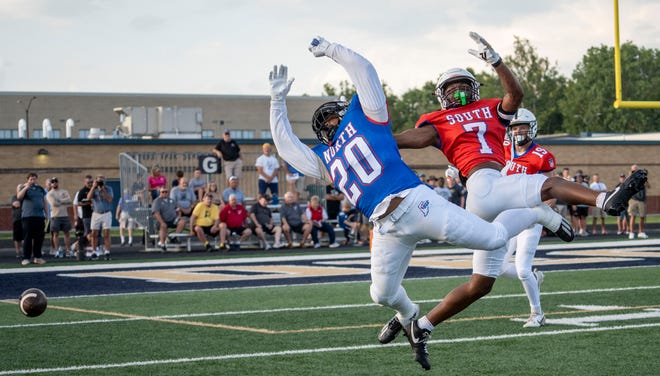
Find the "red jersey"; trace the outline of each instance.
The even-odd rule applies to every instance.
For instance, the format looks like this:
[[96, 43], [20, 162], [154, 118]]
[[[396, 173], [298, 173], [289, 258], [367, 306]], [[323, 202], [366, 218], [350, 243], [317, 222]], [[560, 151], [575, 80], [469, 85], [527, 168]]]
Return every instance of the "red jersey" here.
[[450, 163], [458, 168], [462, 175], [466, 176], [476, 165], [486, 162], [496, 162], [504, 166], [505, 160], [502, 144], [505, 136], [506, 124], [513, 116], [502, 111], [500, 107], [502, 99], [483, 99], [461, 107], [437, 111], [422, 115], [418, 121], [416, 127], [430, 125], [434, 126], [439, 136], [440, 145], [434, 145], [442, 150]]
[[232, 208], [231, 205], [225, 205], [220, 212], [219, 217], [221, 222], [225, 222], [228, 228], [239, 228], [244, 226], [244, 221], [248, 216], [247, 212], [243, 206], [237, 203], [236, 208]]
[[556, 169], [556, 161], [554, 155], [549, 151], [536, 143], [532, 142], [527, 150], [523, 153], [519, 155], [514, 150], [510, 141], [507, 139], [503, 142], [506, 160], [506, 165], [505, 170], [507, 175], [520, 174], [533, 174], [550, 172]]

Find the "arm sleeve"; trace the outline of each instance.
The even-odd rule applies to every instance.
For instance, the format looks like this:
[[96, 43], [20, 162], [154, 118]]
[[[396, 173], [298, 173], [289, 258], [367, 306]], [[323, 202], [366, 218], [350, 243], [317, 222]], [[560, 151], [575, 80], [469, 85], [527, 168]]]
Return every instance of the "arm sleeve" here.
[[373, 65], [364, 57], [350, 49], [340, 44], [333, 43], [329, 49], [329, 56], [345, 69], [356, 88], [364, 113], [371, 119], [378, 122], [387, 122], [389, 118], [387, 108], [385, 95], [383, 91], [379, 77]]
[[271, 131], [274, 142], [277, 148], [279, 155], [296, 169], [306, 175], [316, 178], [321, 179], [329, 177], [326, 169], [316, 154], [307, 146], [302, 143], [297, 136], [294, 135], [289, 121], [287, 115], [287, 109], [284, 101], [271, 101], [270, 119]]

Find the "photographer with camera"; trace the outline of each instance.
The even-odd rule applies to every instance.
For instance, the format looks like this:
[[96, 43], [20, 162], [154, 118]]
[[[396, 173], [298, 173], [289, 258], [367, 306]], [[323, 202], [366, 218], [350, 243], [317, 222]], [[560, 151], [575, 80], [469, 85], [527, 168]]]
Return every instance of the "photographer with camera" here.
[[[86, 258], [100, 258], [103, 254], [106, 260], [110, 260], [110, 249], [111, 245], [110, 230], [112, 223], [112, 212], [113, 191], [110, 186], [105, 186], [105, 178], [102, 174], [97, 176], [86, 198], [91, 201], [93, 210], [91, 221], [91, 227], [92, 233], [91, 238], [93, 253], [86, 253]], [[98, 246], [98, 236], [99, 230], [102, 230], [102, 234], [104, 242], [103, 251]]]

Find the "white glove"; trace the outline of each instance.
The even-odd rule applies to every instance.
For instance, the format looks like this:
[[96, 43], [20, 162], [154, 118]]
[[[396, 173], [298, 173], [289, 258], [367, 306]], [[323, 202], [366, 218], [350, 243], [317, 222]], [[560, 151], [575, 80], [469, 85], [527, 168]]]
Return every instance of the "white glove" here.
[[271, 88], [271, 100], [276, 101], [284, 101], [288, 93], [295, 78], [293, 78], [287, 81], [288, 68], [283, 65], [279, 65], [279, 71], [277, 65], [275, 65], [269, 75], [269, 80]]
[[326, 53], [331, 43], [324, 39], [323, 37], [318, 36], [312, 40], [309, 47], [308, 46], [309, 51], [313, 53], [315, 57], [319, 57], [326, 56]]
[[475, 32], [470, 32], [469, 34], [472, 39], [477, 43], [479, 50], [468, 49], [468, 52], [474, 56], [490, 64], [494, 67], [497, 67], [501, 62], [501, 58], [493, 49], [490, 45], [485, 39]]

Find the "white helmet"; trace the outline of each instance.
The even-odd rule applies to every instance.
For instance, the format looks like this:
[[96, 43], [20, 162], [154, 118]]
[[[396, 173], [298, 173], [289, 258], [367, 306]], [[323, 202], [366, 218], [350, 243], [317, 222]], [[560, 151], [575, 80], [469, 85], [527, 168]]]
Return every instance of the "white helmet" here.
[[[519, 108], [514, 117], [510, 122], [507, 128], [507, 135], [512, 142], [519, 146], [522, 146], [535, 139], [537, 134], [537, 122], [536, 118], [532, 112], [528, 110], [523, 108]], [[523, 124], [527, 124], [530, 128], [527, 134], [519, 134], [519, 133], [514, 136], [511, 131], [511, 127]]]
[[[479, 90], [481, 85], [469, 71], [461, 68], [453, 68], [441, 74], [434, 93], [440, 103], [442, 109], [458, 107], [466, 105], [480, 99], [480, 95]], [[447, 85], [456, 82], [465, 82], [468, 87], [462, 87], [449, 93], [445, 91]]]

